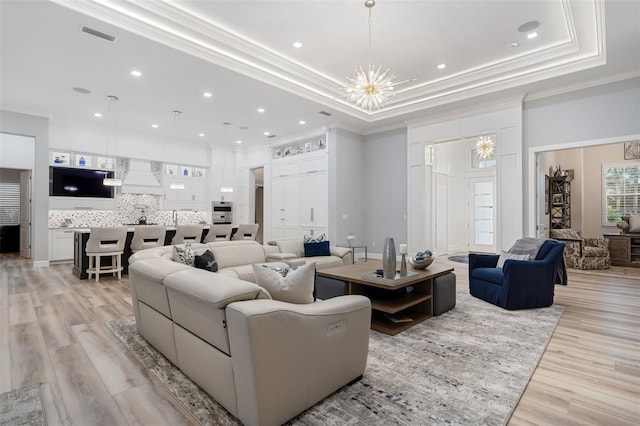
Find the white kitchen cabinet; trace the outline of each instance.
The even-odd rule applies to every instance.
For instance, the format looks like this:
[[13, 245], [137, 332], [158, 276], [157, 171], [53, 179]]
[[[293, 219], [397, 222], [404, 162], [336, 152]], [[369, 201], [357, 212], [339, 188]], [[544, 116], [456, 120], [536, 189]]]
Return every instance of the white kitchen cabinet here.
[[271, 190], [271, 229], [273, 238], [301, 238], [305, 235], [311, 235], [316, 236], [327, 232], [328, 226], [328, 179], [327, 164], [328, 160], [326, 155], [319, 156], [315, 155], [311, 158], [303, 159], [299, 156], [300, 162], [292, 163], [290, 158], [282, 159], [283, 163], [275, 164], [272, 169]]
[[51, 229], [49, 237], [49, 260], [51, 261], [72, 260], [74, 256], [74, 229], [66, 229]]
[[305, 173], [300, 176], [300, 185], [301, 189], [300, 196], [300, 225], [304, 227], [317, 228], [327, 227], [328, 223], [328, 181], [326, 172]]

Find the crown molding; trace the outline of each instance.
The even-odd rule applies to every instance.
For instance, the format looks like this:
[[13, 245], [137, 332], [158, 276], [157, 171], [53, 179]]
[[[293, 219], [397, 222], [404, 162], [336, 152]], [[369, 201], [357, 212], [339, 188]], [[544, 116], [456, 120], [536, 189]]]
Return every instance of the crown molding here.
[[399, 90], [389, 105], [371, 112], [355, 107], [344, 98], [344, 81], [324, 74], [281, 53], [222, 26], [218, 23], [202, 19], [188, 4], [166, 0], [156, 0], [152, 2], [121, 1], [52, 0], [59, 4], [196, 57], [266, 83], [366, 122], [371, 123], [434, 107], [564, 75], [605, 64], [604, 35], [604, 0], [560, 0], [567, 36], [528, 54], [513, 55], [503, 60], [487, 63], [441, 79], [423, 82]]
[[640, 77], [640, 70], [609, 76], [603, 78], [590, 80], [563, 86], [556, 87], [552, 89], [527, 93], [524, 102], [527, 102], [554, 96], [599, 86], [608, 84]]

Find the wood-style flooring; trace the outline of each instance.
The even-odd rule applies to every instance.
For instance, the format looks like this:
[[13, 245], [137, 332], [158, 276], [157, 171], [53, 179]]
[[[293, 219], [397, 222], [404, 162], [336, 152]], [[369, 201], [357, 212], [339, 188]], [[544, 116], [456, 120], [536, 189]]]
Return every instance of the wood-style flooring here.
[[[78, 279], [71, 274], [71, 264], [60, 264], [45, 268], [33, 268], [30, 262], [12, 255], [1, 255], [0, 260], [0, 393], [40, 383], [48, 425], [177, 425], [197, 423], [133, 357], [121, 346], [104, 326], [105, 321], [132, 315], [128, 280], [102, 277], [99, 283]], [[556, 286], [556, 302], [566, 308], [546, 351], [509, 423], [513, 425], [529, 424], [550, 425], [636, 425], [640, 422], [640, 270], [615, 268], [605, 275], [569, 272], [569, 286]], [[455, 268], [459, 289], [468, 286], [466, 265], [438, 258], [437, 262], [447, 263]]]

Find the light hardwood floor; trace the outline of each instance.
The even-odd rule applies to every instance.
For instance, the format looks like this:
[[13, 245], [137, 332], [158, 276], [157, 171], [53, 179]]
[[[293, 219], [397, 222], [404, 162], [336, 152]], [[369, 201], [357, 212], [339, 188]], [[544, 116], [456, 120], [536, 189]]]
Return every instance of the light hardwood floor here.
[[[0, 393], [40, 382], [48, 425], [66, 424], [81, 425], [125, 425], [129, 424], [168, 425], [196, 424], [195, 420], [164, 389], [115, 339], [104, 326], [104, 321], [132, 315], [128, 279], [101, 278], [99, 283], [78, 280], [71, 272], [70, 263], [34, 269], [29, 262], [11, 255], [0, 258]], [[552, 425], [590, 424], [605, 425], [639, 424], [640, 418], [640, 269], [616, 268], [609, 275], [600, 275], [570, 272], [568, 287], [556, 286], [556, 303], [565, 306], [565, 311], [545, 353], [509, 423], [513, 425], [529, 424]], [[459, 289], [468, 285], [466, 264], [450, 263], [456, 270]]]

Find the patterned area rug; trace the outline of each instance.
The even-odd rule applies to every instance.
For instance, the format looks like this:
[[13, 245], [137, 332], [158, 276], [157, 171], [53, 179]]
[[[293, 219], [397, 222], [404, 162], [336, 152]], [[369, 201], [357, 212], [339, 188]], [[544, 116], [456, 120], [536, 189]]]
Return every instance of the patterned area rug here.
[[[371, 330], [368, 364], [364, 379], [343, 388], [290, 421], [290, 425], [362, 424], [385, 424], [412, 425], [416, 424], [501, 425], [507, 422], [541, 357], [563, 311], [561, 306], [533, 310], [507, 311], [474, 298], [467, 293], [458, 292], [456, 309], [423, 322], [396, 336], [387, 336]], [[239, 424], [236, 420], [147, 343], [137, 332], [133, 317], [105, 323], [112, 332], [167, 388], [202, 424], [231, 425]]]
[[469, 263], [469, 259], [468, 255], [457, 255], [453, 256], [449, 256], [448, 259], [448, 260], [460, 263], [464, 263], [467, 264]]
[[38, 426], [47, 424], [43, 411], [39, 388], [39, 384], [30, 386], [4, 393], [0, 395], [0, 425], [23, 426]]

